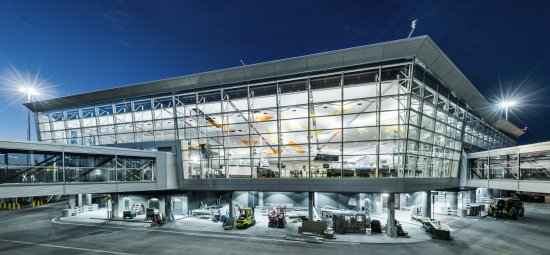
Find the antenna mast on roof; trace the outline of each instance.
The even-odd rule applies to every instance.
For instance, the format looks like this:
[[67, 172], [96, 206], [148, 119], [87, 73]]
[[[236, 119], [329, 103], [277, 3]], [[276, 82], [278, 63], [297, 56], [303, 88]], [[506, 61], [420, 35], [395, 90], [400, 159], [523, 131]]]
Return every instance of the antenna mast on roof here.
[[412, 22], [411, 26], [411, 30], [407, 38], [410, 38], [414, 31], [415, 30], [418, 19], [414, 19]]

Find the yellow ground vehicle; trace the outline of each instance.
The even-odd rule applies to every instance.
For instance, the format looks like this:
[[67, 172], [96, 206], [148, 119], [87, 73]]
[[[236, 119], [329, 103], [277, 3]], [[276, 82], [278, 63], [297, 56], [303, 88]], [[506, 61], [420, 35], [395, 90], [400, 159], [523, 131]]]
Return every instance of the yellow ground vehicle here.
[[496, 199], [494, 203], [489, 206], [488, 215], [493, 217], [500, 218], [508, 218], [516, 220], [524, 215], [524, 210], [523, 203], [518, 199], [510, 197], [506, 197], [508, 198]]
[[256, 222], [254, 216], [254, 209], [252, 208], [240, 208], [239, 211], [239, 216], [236, 223], [236, 228], [241, 229], [247, 228], [251, 226], [255, 225]]

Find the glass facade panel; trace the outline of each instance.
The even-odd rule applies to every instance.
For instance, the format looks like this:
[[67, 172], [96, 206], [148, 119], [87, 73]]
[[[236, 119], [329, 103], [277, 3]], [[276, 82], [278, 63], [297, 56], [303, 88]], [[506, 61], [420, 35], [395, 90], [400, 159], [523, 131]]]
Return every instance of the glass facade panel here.
[[[59, 111], [37, 113], [38, 127], [43, 141], [77, 144], [96, 145], [140, 142], [182, 140], [188, 147], [183, 151], [185, 178], [310, 178], [457, 177], [458, 162], [463, 143], [478, 149], [491, 149], [514, 145], [514, 140], [489, 125], [431, 73], [413, 62], [402, 62], [363, 69], [339, 71], [329, 74], [318, 73], [311, 76], [295, 76], [288, 80], [267, 80], [256, 83], [252, 81], [232, 87], [228, 85], [217, 89], [189, 91], [184, 94], [159, 95]], [[492, 176], [517, 177], [520, 169], [493, 165]], [[103, 166], [98, 173], [105, 181], [123, 178], [121, 173], [112, 174]], [[78, 176], [83, 173], [73, 169], [69, 176]], [[128, 179], [144, 178], [141, 173]], [[85, 174], [90, 181], [96, 178]]]
[[104, 182], [137, 181], [154, 181], [155, 158], [131, 158], [117, 157], [113, 155], [77, 154], [54, 152], [25, 151], [5, 150], [0, 152], [0, 183], [51, 183], [74, 182]]
[[521, 179], [526, 180], [550, 180], [550, 151], [543, 151], [539, 152], [536, 152], [520, 154], [520, 159]]

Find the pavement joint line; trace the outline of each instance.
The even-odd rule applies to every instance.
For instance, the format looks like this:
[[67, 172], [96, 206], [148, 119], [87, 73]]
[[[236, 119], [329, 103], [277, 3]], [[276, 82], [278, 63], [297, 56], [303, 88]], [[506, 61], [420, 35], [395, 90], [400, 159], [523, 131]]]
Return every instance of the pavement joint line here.
[[134, 254], [121, 252], [110, 251], [95, 249], [82, 248], [66, 246], [56, 245], [37, 243], [30, 242], [24, 241], [12, 240], [4, 239], [0, 239], [0, 241], [5, 242], [16, 243], [23, 244], [40, 246], [56, 248], [74, 250], [84, 251], [95, 252], [112, 254], [127, 255], [132, 255]]

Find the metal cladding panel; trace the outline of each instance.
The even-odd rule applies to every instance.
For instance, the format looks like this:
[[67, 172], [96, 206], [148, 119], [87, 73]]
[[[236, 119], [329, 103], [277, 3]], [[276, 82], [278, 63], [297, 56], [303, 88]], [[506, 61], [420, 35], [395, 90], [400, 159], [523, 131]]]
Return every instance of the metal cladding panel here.
[[183, 187], [179, 189], [182, 190], [194, 190], [198, 191], [203, 190], [201, 191], [208, 190], [225, 190], [225, 185], [221, 185], [215, 186], [209, 189], [205, 189], [204, 186], [205, 185], [195, 184], [183, 184]]
[[[325, 192], [343, 192], [343, 187], [340, 185], [309, 185], [311, 186], [307, 187], [307, 190], [303, 190], [304, 191], [308, 191]], [[302, 191], [302, 190], [295, 190], [298, 191]], [[283, 188], [282, 191], [284, 191]]]
[[198, 84], [200, 74], [198, 75], [196, 75], [187, 77], [185, 78], [189, 81], [189, 85], [185, 87], [187, 88], [185, 89], [194, 89], [198, 88], [197, 84]]
[[519, 128], [507, 120], [505, 119], [500, 119], [496, 122], [495, 126], [500, 129], [503, 130], [510, 130], [510, 132], [514, 135], [519, 137], [520, 136], [524, 134], [525, 132], [523, 129]]
[[251, 179], [250, 190], [257, 191], [278, 191], [280, 188], [280, 182], [278, 178], [269, 178], [265, 179]]
[[404, 41], [398, 44], [389, 44], [384, 46], [382, 58], [385, 59], [394, 59], [406, 57], [414, 57], [425, 40], [425, 38], [416, 38], [416, 39]]
[[445, 81], [444, 76], [454, 68], [452, 64], [449, 61], [449, 60], [443, 57], [438, 57], [432, 64], [426, 67], [431, 71], [436, 73], [438, 77]]
[[166, 81], [167, 88], [171, 89], [170, 90], [170, 91], [174, 91], [184, 89], [188, 87], [192, 87], [193, 83], [186, 77], [184, 78], [178, 78], [170, 79]]
[[233, 83], [246, 81], [245, 80], [243, 69], [230, 69], [228, 70], [222, 70], [215, 75], [219, 78], [217, 79], [224, 81], [224, 83]]
[[187, 179], [183, 181], [184, 185], [196, 186], [197, 185], [203, 185], [203, 180], [201, 179]]
[[[241, 191], [249, 191], [251, 190], [251, 186], [250, 184], [242, 185], [238, 185], [226, 184], [225, 187], [226, 190]], [[212, 190], [214, 190], [213, 188]]]
[[402, 185], [383, 185], [379, 186], [378, 192], [387, 193], [401, 193], [405, 192], [405, 187]]
[[546, 181], [520, 181], [518, 190], [528, 192], [547, 193], [550, 191], [550, 182]]
[[279, 184], [273, 185], [257, 185], [253, 184], [249, 186], [252, 191], [280, 191], [280, 186]]
[[157, 182], [133, 182], [131, 183], [117, 183], [117, 192], [122, 192], [141, 191], [148, 191], [165, 190], [158, 188]]
[[116, 183], [112, 182], [114, 183], [76, 183], [66, 184], [65, 186], [65, 190], [66, 194], [80, 194], [89, 193], [96, 194], [116, 192], [118, 191], [117, 188]]
[[[185, 179], [180, 186], [180, 189], [185, 190], [226, 190], [226, 180], [224, 179]], [[248, 184], [241, 184], [244, 186], [248, 186], [249, 182]]]
[[376, 193], [380, 192], [379, 187], [378, 185], [372, 186], [364, 186], [360, 185], [356, 186], [355, 185], [352, 185], [348, 186], [343, 186], [341, 192], [359, 192], [372, 193]]
[[223, 181], [225, 180], [211, 179], [202, 179], [201, 181], [201, 185], [207, 189], [212, 189], [217, 186], [221, 183], [222, 184], [226, 184]]
[[308, 59], [304, 57], [300, 57], [302, 58], [296, 58], [278, 62], [274, 63], [276, 76], [277, 75], [286, 75], [299, 73], [308, 71]]
[[468, 80], [464, 79], [463, 79], [455, 86], [450, 86], [451, 89], [461, 98], [472, 98], [475, 93], [475, 91], [472, 91], [467, 89], [470, 84]]
[[531, 144], [527, 145], [517, 146], [518, 149], [520, 153], [536, 152], [539, 151], [549, 151], [550, 149], [550, 142], [543, 142], [541, 143]]
[[41, 184], [43, 185], [14, 185], [8, 186], [4, 185], [0, 185], [0, 198], [24, 197], [35, 196], [61, 195], [65, 194], [64, 193], [64, 189], [62, 184], [51, 184], [47, 185]]
[[450, 88], [455, 87], [459, 84], [460, 84], [462, 80], [464, 80], [462, 75], [458, 70], [453, 68], [450, 72], [448, 72], [446, 76], [444, 78], [446, 81], [446, 85], [450, 87]]
[[[310, 184], [311, 180], [312, 179], [304, 178], [281, 178], [280, 180], [280, 184], [283, 185], [300, 185], [307, 186]], [[333, 182], [332, 184], [341, 184], [341, 182], [339, 183], [335, 183]], [[340, 180], [333, 180], [337, 182]], [[329, 185], [331, 185], [330, 184], [326, 184]]]
[[342, 181], [344, 180], [338, 178], [332, 179], [318, 179], [312, 178], [314, 179], [309, 179], [308, 185], [321, 185], [334, 186], [341, 185], [345, 182], [350, 179], [344, 179], [345, 181]]
[[165, 189], [169, 190], [173, 189], [177, 189], [179, 188], [178, 181], [178, 175], [176, 165], [176, 155], [174, 154], [167, 154], [165, 157], [166, 161], [165, 165], [166, 173], [166, 178], [167, 180]]
[[63, 148], [63, 144], [38, 143], [33, 143], [18, 141], [0, 141], [0, 148], [6, 149], [25, 150], [46, 151], [56, 151], [61, 152]]
[[465, 186], [470, 187], [476, 187], [485, 188], [489, 187], [489, 181], [485, 179], [467, 179], [467, 182]]
[[342, 186], [343, 184], [345, 190], [346, 188], [347, 187], [359, 186], [368, 187], [374, 187], [378, 188], [379, 184], [379, 179], [377, 178], [346, 178], [342, 179]]
[[405, 183], [405, 178], [379, 178], [378, 180], [379, 186], [389, 186], [404, 185]]
[[270, 178], [262, 179], [258, 178], [260, 179], [252, 179], [250, 184], [259, 186], [264, 185], [272, 185], [270, 186], [277, 185], [277, 187], [280, 183], [280, 179], [276, 178]]
[[158, 184], [158, 189], [163, 189], [163, 190], [167, 189], [167, 181], [168, 183], [167, 176], [168, 168], [174, 166], [169, 166], [167, 161], [167, 157], [165, 153], [165, 155], [159, 154], [161, 155], [157, 155], [156, 160], [156, 169], [155, 167], [156, 175], [156, 181]]
[[457, 188], [459, 187], [459, 178], [404, 178], [402, 187], [404, 192], [414, 192], [430, 190], [446, 189]]
[[214, 72], [207, 72], [209, 73], [199, 74], [198, 77], [196, 87], [207, 87], [211, 86], [218, 85], [220, 84], [216, 76], [216, 73]]
[[362, 64], [368, 63], [372, 63], [381, 61], [384, 48], [384, 46], [380, 45], [379, 46], [369, 47], [356, 49], [352, 49], [344, 52], [344, 65], [347, 66]]
[[417, 57], [420, 61], [428, 66], [429, 66], [441, 55], [438, 49], [434, 47], [434, 46], [431, 41], [425, 39], [422, 45], [419, 49], [417, 53]]
[[226, 185], [250, 185], [253, 179], [249, 178], [235, 178], [231, 179], [224, 179]]
[[90, 154], [114, 155], [117, 153], [113, 153], [113, 149], [112, 148], [92, 146], [72, 147], [66, 146], [68, 147], [64, 147], [65, 152], [68, 153]]
[[507, 190], [514, 191], [512, 190], [519, 191], [519, 182], [521, 181], [513, 180], [505, 180], [507, 179], [497, 180], [492, 179], [490, 180], [489, 181], [489, 188], [504, 190]]
[[292, 192], [306, 191], [319, 192], [386, 192], [390, 193], [413, 192], [418, 191], [454, 188], [458, 188], [458, 178], [390, 178], [386, 179], [382, 178], [369, 178], [361, 179], [349, 178], [341, 179], [337, 178], [331, 179], [283, 179], [207, 179], [185, 180], [181, 188], [183, 190], [201, 190], [205, 191], [220, 190], [249, 191], [269, 191]]
[[[263, 64], [258, 64], [247, 66], [244, 68], [245, 80], [262, 79], [260, 78], [271, 77], [276, 76], [275, 69], [275, 67], [273, 63], [267, 63]], [[237, 69], [243, 71], [241, 67]]]
[[344, 65], [343, 63], [344, 53], [342, 52], [334, 52], [336, 53], [332, 53], [321, 55], [315, 55], [308, 58], [308, 70], [312, 71], [332, 68], [336, 68], [340, 67]]
[[507, 155], [512, 155], [522, 153], [539, 152], [550, 151], [550, 142], [543, 142], [541, 143], [531, 144], [505, 148], [487, 151], [477, 152], [468, 154], [468, 159], [475, 158], [479, 158], [492, 156]]
[[150, 91], [154, 93], [156, 91], [168, 91], [170, 88], [166, 80], [161, 80], [157, 82], [155, 82], [155, 85], [152, 90]]

